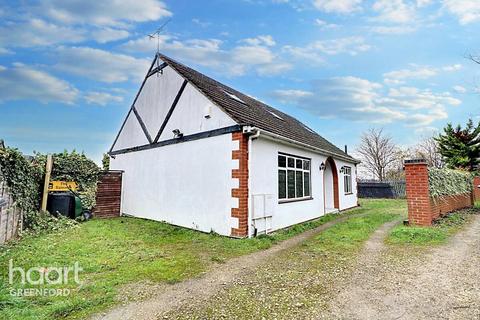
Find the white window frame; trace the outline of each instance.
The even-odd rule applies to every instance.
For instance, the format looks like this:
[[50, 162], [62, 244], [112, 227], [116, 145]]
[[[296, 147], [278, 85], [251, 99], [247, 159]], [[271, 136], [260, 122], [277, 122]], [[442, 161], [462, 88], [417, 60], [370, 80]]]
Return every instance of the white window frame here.
[[[279, 203], [307, 200], [313, 199], [312, 196], [312, 190], [311, 167], [311, 159], [309, 158], [293, 155], [285, 153], [279, 152], [277, 155], [277, 190], [281, 189], [280, 188], [280, 183], [279, 179], [280, 171], [285, 172], [285, 198], [280, 198], [280, 191], [277, 196]], [[288, 190], [288, 171], [294, 171], [294, 175], [293, 179], [294, 181], [294, 197], [289, 197]], [[302, 197], [297, 196], [297, 172], [301, 172], [302, 176]], [[305, 175], [307, 175], [309, 180], [308, 183], [308, 188], [309, 194], [305, 195], [306, 188], [305, 179]], [[285, 157], [285, 167], [281, 167], [279, 164], [280, 157]], [[293, 159], [293, 167], [289, 167], [289, 159]], [[301, 161], [302, 165], [300, 169], [297, 166], [297, 161]]]
[[352, 178], [352, 168], [348, 166], [344, 166], [344, 193], [347, 194], [351, 194], [353, 193]]

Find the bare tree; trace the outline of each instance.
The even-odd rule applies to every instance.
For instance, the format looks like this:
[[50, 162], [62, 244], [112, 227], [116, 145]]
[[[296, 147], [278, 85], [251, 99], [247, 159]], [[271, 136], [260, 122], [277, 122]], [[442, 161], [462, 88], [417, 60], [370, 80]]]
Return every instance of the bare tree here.
[[411, 158], [412, 150], [409, 148], [404, 148], [396, 147], [394, 154], [394, 161], [389, 165], [385, 171], [385, 180], [405, 180], [404, 161], [407, 159]]
[[377, 179], [381, 181], [385, 180], [387, 170], [393, 165], [398, 158], [398, 149], [390, 136], [384, 134], [383, 129], [370, 129], [362, 134], [361, 141], [356, 151], [360, 156], [363, 166]]
[[414, 152], [416, 157], [426, 159], [428, 166], [437, 168], [441, 168], [444, 166], [444, 162], [439, 150], [438, 142], [436, 141], [434, 137], [429, 137], [419, 142], [415, 147]]

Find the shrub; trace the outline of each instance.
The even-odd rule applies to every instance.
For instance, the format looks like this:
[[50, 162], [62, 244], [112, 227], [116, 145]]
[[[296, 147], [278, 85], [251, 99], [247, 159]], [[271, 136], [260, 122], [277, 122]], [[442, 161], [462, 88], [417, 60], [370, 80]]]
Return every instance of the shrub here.
[[24, 227], [26, 232], [32, 234], [41, 234], [39, 233], [58, 231], [74, 227], [79, 224], [76, 221], [60, 215], [56, 217], [47, 212], [32, 211], [24, 213]]

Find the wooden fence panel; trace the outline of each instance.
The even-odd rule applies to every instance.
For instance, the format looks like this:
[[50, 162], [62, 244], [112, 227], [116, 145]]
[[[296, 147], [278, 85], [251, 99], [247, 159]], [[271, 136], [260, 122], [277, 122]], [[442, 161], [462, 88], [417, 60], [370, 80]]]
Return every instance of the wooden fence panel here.
[[13, 198], [9, 192], [8, 188], [4, 182], [0, 182], [0, 245], [1, 245], [16, 237], [21, 229], [23, 216], [21, 212], [16, 205]]
[[122, 177], [122, 171], [108, 171], [102, 173], [97, 184], [96, 203], [95, 208], [93, 212], [95, 217], [107, 218], [120, 216], [121, 206]]
[[380, 181], [370, 180], [359, 180], [357, 184], [358, 188], [358, 196], [361, 198], [406, 198], [405, 187], [405, 181], [403, 180]]

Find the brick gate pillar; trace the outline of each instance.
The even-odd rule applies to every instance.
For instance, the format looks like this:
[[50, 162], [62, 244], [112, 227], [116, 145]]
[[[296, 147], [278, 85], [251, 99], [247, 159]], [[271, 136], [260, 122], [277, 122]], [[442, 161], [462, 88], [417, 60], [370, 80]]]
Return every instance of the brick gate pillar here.
[[428, 175], [428, 169], [426, 161], [422, 159], [415, 159], [413, 160], [405, 160], [406, 192], [408, 208], [408, 220], [411, 225], [431, 226], [434, 218], [431, 200], [430, 197]]

